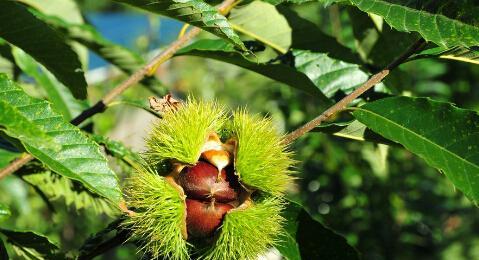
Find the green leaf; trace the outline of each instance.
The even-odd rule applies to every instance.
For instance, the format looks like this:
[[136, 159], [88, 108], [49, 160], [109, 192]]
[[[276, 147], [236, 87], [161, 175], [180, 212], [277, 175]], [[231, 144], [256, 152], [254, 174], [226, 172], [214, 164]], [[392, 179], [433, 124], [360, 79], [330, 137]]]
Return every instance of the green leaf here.
[[39, 253], [43, 257], [49, 258], [50, 259], [55, 256], [58, 247], [53, 243], [45, 236], [36, 233], [31, 231], [15, 231], [3, 229], [0, 229], [0, 233], [7, 237], [7, 242], [23, 250], [28, 249], [32, 249]]
[[277, 247], [281, 254], [291, 260], [296, 259], [359, 259], [358, 251], [347, 243], [345, 238], [328, 228], [324, 226], [316, 220], [298, 204], [290, 202], [287, 208], [284, 212], [284, 216], [287, 220], [287, 224], [286, 229], [287, 233], [286, 237]]
[[479, 116], [476, 112], [455, 107], [448, 103], [439, 102], [424, 98], [395, 97], [383, 99], [363, 105], [355, 110], [353, 114], [359, 121], [386, 138], [401, 144], [409, 150], [423, 158], [427, 163], [443, 172], [454, 184], [460, 190], [468, 197], [476, 203], [479, 198]]
[[119, 101], [112, 102], [107, 106], [110, 107], [120, 105], [125, 105], [133, 107], [139, 108], [147, 112], [156, 117], [161, 118], [161, 115], [157, 112], [150, 108], [150, 106], [143, 101], [145, 100], [128, 100], [124, 99]]
[[325, 33], [314, 23], [301, 17], [294, 11], [288, 7], [290, 6], [280, 5], [275, 8], [286, 18], [289, 25], [292, 29], [292, 39], [291, 48], [305, 50], [322, 53], [327, 53], [329, 57], [351, 63], [360, 64], [361, 61], [358, 55], [349, 48], [342, 45], [333, 37]]
[[81, 68], [81, 64], [76, 54], [64, 41], [59, 34], [42, 21], [38, 19], [24, 7], [15, 1], [0, 1], [0, 10], [3, 10], [0, 14], [0, 36], [12, 44], [22, 49], [41, 63], [72, 91], [74, 97], [83, 99], [86, 98], [86, 82]]
[[0, 146], [0, 168], [2, 168], [9, 164], [9, 162], [18, 157], [19, 154], [17, 153], [6, 150], [3, 150]]
[[382, 137], [381, 135], [377, 134], [360, 122], [356, 120], [352, 120], [354, 121], [342, 123], [322, 124], [316, 127], [313, 131], [325, 133], [344, 138], [360, 141], [368, 141], [377, 143], [390, 144], [395, 144], [389, 140]]
[[4, 221], [10, 217], [11, 215], [11, 213], [8, 207], [0, 203], [0, 223]]
[[244, 45], [237, 34], [233, 30], [225, 17], [218, 13], [217, 9], [200, 0], [166, 0], [162, 1], [144, 0], [115, 0], [115, 1], [124, 3], [155, 13], [167, 16], [190, 24], [201, 28], [231, 42], [241, 49], [246, 50]]
[[35, 79], [35, 80], [45, 91], [49, 100], [51, 101], [54, 110], [62, 114], [66, 120], [70, 121], [73, 118], [87, 108], [86, 103], [75, 99], [67, 88], [54, 78], [54, 76], [43, 67], [38, 65], [32, 57], [31, 57], [22, 50], [18, 48], [14, 47], [12, 53], [18, 66], [28, 75]]
[[116, 66], [123, 71], [127, 73], [132, 73], [142, 67], [145, 62], [141, 56], [120, 45], [115, 44], [103, 37], [94, 27], [87, 24], [76, 24], [70, 23], [56, 17], [46, 15], [39, 12], [35, 12], [35, 15], [62, 33], [67, 37], [85, 46], [107, 61]]
[[65, 21], [68, 21], [69, 23], [80, 24], [84, 22], [83, 18], [78, 6], [74, 0], [43, 0], [40, 2], [37, 0], [18, 0], [18, 1], [26, 4], [36, 9], [37, 9], [41, 12], [46, 15], [55, 16]]
[[129, 236], [130, 238], [129, 230], [125, 229], [121, 226], [125, 218], [121, 217], [112, 222], [105, 228], [97, 233], [89, 237], [82, 245], [79, 250], [79, 255], [78, 259], [90, 259], [94, 257], [105, 250], [105, 248], [109, 248], [123, 244], [127, 243]]
[[[321, 95], [321, 100], [327, 104], [331, 103], [323, 96], [330, 97], [334, 96], [339, 89], [347, 94], [368, 80], [369, 74], [363, 71], [359, 65], [345, 62], [330, 58], [327, 54], [314, 52], [303, 50], [292, 50], [292, 56], [283, 56], [283, 58], [292, 59], [290, 63], [294, 64], [295, 68], [281, 63], [259, 63], [249, 59], [234, 50], [233, 46], [221, 40], [199, 40], [181, 50], [175, 55], [189, 55], [210, 58], [229, 63], [254, 71], [265, 76], [316, 96]], [[384, 88], [384, 84], [378, 84], [376, 88]]]
[[[327, 97], [332, 97], [337, 91], [341, 90], [345, 93], [348, 94], [368, 80], [369, 74], [362, 70], [359, 65], [341, 61], [330, 58], [327, 54], [321, 53], [317, 53], [301, 50], [294, 50], [293, 55], [295, 58], [294, 63], [298, 71], [302, 72], [310, 78], [321, 90]], [[384, 87], [381, 83], [376, 87]]]
[[305, 0], [261, 0], [263, 1], [271, 4], [276, 5], [284, 3], [301, 4], [311, 2], [313, 1], [321, 3], [324, 7], [326, 7], [334, 3], [339, 2], [343, 2], [348, 0], [345, 0]]
[[0, 39], [0, 73], [4, 73], [12, 77], [12, 78], [16, 78], [18, 77], [20, 73], [20, 69], [18, 67], [15, 63], [14, 59], [11, 53], [11, 45], [1, 38]]
[[67, 178], [61, 176], [48, 171], [22, 175], [22, 179], [29, 184], [34, 187], [36, 191], [44, 196], [47, 201], [63, 199], [66, 206], [75, 208], [77, 210], [89, 210], [95, 214], [105, 214], [108, 216], [114, 216], [118, 214], [118, 208], [110, 203], [105, 199], [97, 196], [91, 193], [80, 185]]
[[246, 35], [247, 36], [259, 41], [283, 54], [287, 52], [291, 44], [291, 29], [287, 21], [276, 9], [273, 5], [259, 1], [254, 1], [249, 4], [232, 10], [229, 17], [229, 21], [233, 29]]
[[25, 143], [29, 143], [43, 149], [49, 148], [55, 150], [59, 149], [59, 145], [55, 143], [52, 137], [48, 136], [44, 129], [36, 125], [36, 123], [23, 112], [24, 108], [19, 103], [17, 98], [13, 92], [19, 91], [23, 92], [20, 88], [13, 86], [4, 74], [0, 74], [0, 112], [0, 130], [2, 130], [11, 137], [19, 139]]
[[[14, 103], [18, 109], [19, 113], [28, 120], [36, 122], [38, 129], [37, 136], [44, 131], [47, 135], [47, 139], [52, 140], [51, 144], [55, 144], [60, 146], [60, 150], [55, 150], [24, 141], [24, 145], [27, 151], [45, 164], [52, 170], [61, 175], [79, 181], [86, 187], [92, 191], [114, 202], [118, 202], [121, 196], [116, 175], [109, 167], [106, 159], [99, 149], [99, 146], [88, 138], [76, 127], [65, 121], [62, 116], [52, 111], [51, 107], [47, 101], [36, 99], [25, 94], [22, 89], [17, 86], [4, 75], [0, 75], [0, 100]], [[7, 117], [11, 122], [11, 117]]]
[[98, 135], [92, 135], [92, 139], [99, 144], [104, 145], [108, 153], [109, 153], [115, 157], [124, 161], [131, 166], [138, 166], [140, 162], [144, 162], [140, 155], [132, 150], [121, 142], [112, 140], [106, 137]]
[[281, 238], [280, 242], [276, 247], [283, 257], [289, 260], [301, 260], [301, 257], [298, 243], [296, 241], [296, 236], [298, 225], [298, 215], [301, 210], [301, 206], [293, 202], [289, 202], [286, 208], [282, 213], [282, 216], [286, 219], [284, 227], [285, 231]]
[[[38, 15], [39, 14], [57, 17], [57, 18], [67, 22], [71, 24], [83, 24], [84, 20], [80, 9], [75, 0], [43, 0], [40, 2], [37, 0], [18, 0], [21, 2], [31, 7], [29, 10], [36, 16], [41, 19]], [[88, 49], [74, 42], [70, 42], [69, 44], [79, 57], [84, 69], [87, 69], [88, 61]]]
[[[416, 7], [418, 5], [417, 1], [401, 0], [351, 0], [349, 1], [365, 12], [372, 13], [383, 17], [387, 23], [399, 31], [406, 32], [418, 32], [425, 40], [433, 42], [440, 46], [447, 47], [461, 46], [468, 47], [479, 45], [479, 29], [478, 24], [479, 20], [477, 14], [479, 8], [471, 1], [467, 0], [460, 3], [455, 3], [455, 1], [437, 1], [427, 8], [422, 6]], [[435, 10], [442, 10], [448, 13], [440, 14]]]
[[440, 47], [434, 48], [424, 51], [417, 55], [411, 59], [432, 58], [437, 58], [448, 59], [463, 62], [475, 64], [479, 64], [479, 47], [475, 46], [476, 47], [465, 48], [467, 47], [458, 47], [448, 48]]
[[398, 57], [416, 41], [417, 41], [420, 36], [416, 33], [411, 33], [399, 32], [390, 27], [388, 24], [384, 23], [382, 18], [375, 16], [376, 19], [372, 19], [372, 16], [359, 10], [352, 6], [348, 6], [346, 9], [350, 19], [356, 44], [356, 48], [362, 59], [367, 63], [376, 68], [382, 68], [388, 65], [393, 60]]
[[270, 78], [311, 94], [319, 99], [319, 104], [325, 108], [330, 104], [329, 100], [313, 83], [308, 77], [294, 68], [284, 64], [262, 63], [258, 63], [243, 56], [239, 52], [235, 51], [233, 46], [221, 40], [199, 40], [189, 45], [178, 51], [176, 55], [188, 55], [209, 58], [233, 64], [250, 70]]

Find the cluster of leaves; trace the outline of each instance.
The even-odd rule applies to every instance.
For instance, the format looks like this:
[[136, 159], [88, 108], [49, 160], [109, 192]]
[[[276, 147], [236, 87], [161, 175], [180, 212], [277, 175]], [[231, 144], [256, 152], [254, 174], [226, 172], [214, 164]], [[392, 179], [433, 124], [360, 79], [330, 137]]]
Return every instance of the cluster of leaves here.
[[[291, 130], [355, 90], [373, 74], [388, 64], [414, 42], [424, 39], [428, 43], [408, 60], [451, 59], [468, 68], [479, 63], [479, 5], [472, 0], [455, 3], [451, 1], [355, 0], [284, 1], [280, 0], [256, 1], [237, 4], [228, 15], [222, 15], [211, 5], [201, 0], [134, 1], [116, 0], [122, 3], [199, 27], [209, 33], [176, 52], [175, 57], [193, 56], [236, 65], [244, 71], [251, 71], [277, 82], [282, 90], [259, 89], [265, 95], [278, 100], [277, 114], [292, 121], [285, 123], [287, 130]], [[84, 20], [83, 15], [74, 1], [52, 0], [41, 3], [30, 0], [13, 1], [0, 0], [0, 166], [4, 167], [15, 158], [24, 158], [29, 152], [36, 160], [6, 179], [17, 178], [23, 185], [29, 185], [52, 211], [52, 202], [64, 197], [64, 204], [80, 210], [94, 208], [94, 215], [118, 215], [114, 210], [121, 201], [121, 179], [140, 158], [122, 143], [109, 140], [88, 121], [78, 126], [68, 123], [89, 106], [85, 73], [88, 69], [85, 60], [86, 50], [92, 51], [128, 75], [143, 65], [144, 58], [131, 50], [111, 42]], [[364, 142], [359, 144], [370, 149], [363, 153], [377, 175], [385, 174], [385, 167], [377, 159], [385, 160], [385, 144], [405, 149], [423, 159], [431, 167], [443, 173], [452, 184], [476, 205], [479, 199], [479, 116], [476, 111], [455, 106], [448, 101], [471, 107], [432, 88], [434, 95], [415, 87], [411, 76], [399, 71], [354, 102], [351, 108], [325, 125], [318, 126], [314, 131], [352, 140], [374, 142], [377, 151]], [[292, 203], [285, 212], [288, 233], [277, 249], [289, 259], [356, 259], [360, 254], [349, 244], [362, 245], [345, 239], [320, 223], [310, 204], [305, 207]], [[83, 247], [59, 248], [47, 236], [31, 231], [19, 231], [10, 225], [0, 229], [0, 258], [15, 254], [32, 259], [77, 256], [93, 256], [124, 242], [125, 233], [116, 225], [88, 240]], [[332, 27], [324, 26], [325, 22], [309, 17], [308, 6], [314, 6], [330, 16]], [[10, 210], [13, 206], [2, 200], [4, 189], [0, 197], [0, 222], [13, 223]], [[308, 115], [297, 120], [292, 113], [294, 105]], [[153, 85], [161, 85], [153, 79], [141, 82], [151, 91]], [[122, 101], [116, 104], [131, 104], [142, 107], [138, 102]], [[304, 142], [298, 149], [305, 148], [299, 155], [307, 158]], [[311, 166], [306, 159], [303, 168], [306, 173]], [[262, 85], [254, 82], [247, 87], [254, 89]], [[109, 240], [105, 237], [114, 230], [118, 232]], [[133, 241], [140, 247], [142, 241]]]

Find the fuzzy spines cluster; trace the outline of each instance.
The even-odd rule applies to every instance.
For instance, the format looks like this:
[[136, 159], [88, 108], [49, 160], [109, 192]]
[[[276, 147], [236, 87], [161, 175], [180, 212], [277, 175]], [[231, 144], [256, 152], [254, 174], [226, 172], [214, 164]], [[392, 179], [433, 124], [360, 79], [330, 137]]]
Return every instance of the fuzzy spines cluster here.
[[236, 259], [241, 260], [256, 259], [258, 255], [265, 252], [270, 248], [276, 245], [280, 236], [284, 233], [282, 226], [284, 219], [280, 214], [284, 204], [281, 199], [274, 197], [270, 197], [260, 201], [249, 207], [243, 209], [237, 208], [226, 215], [223, 221], [222, 230], [214, 245], [201, 259], [209, 260], [224, 259]]
[[[260, 254], [275, 245], [282, 231], [283, 219], [280, 214], [284, 206], [282, 196], [292, 181], [290, 166], [294, 163], [281, 135], [277, 133], [270, 119], [256, 115], [250, 115], [242, 108], [230, 114], [226, 113], [225, 108], [214, 102], [206, 102], [190, 99], [174, 111], [169, 111], [154, 125], [147, 142], [146, 162], [150, 165], [136, 171], [127, 187], [127, 205], [136, 212], [128, 220], [125, 225], [130, 227], [134, 237], [142, 241], [143, 245], [141, 249], [155, 257], [165, 257], [169, 259], [187, 260], [192, 257], [200, 259], [254, 259]], [[238, 196], [237, 205], [225, 214], [221, 223], [211, 238], [203, 239], [201, 243], [185, 234], [185, 220], [187, 212], [186, 193], [181, 184], [179, 176], [189, 171], [174, 169], [180, 165], [179, 169], [189, 169], [196, 166], [199, 160], [204, 160], [204, 145], [213, 133], [219, 135], [223, 144], [229, 147], [234, 143], [234, 152], [227, 151], [233, 155], [228, 171], [233, 171], [243, 190], [243, 196]], [[158, 171], [173, 171], [171, 172], [157, 172], [149, 168], [164, 162], [171, 162], [174, 166], [170, 168], [157, 168]]]
[[283, 142], [282, 136], [277, 133], [272, 121], [268, 118], [257, 115], [250, 115], [244, 109], [240, 109], [233, 113], [233, 117], [228, 126], [231, 133], [238, 141], [238, 145], [235, 164], [240, 180], [247, 185], [256, 189], [278, 196], [282, 195], [291, 183], [293, 179], [291, 170], [289, 169], [294, 162], [291, 158], [293, 154], [287, 150], [287, 144]]
[[224, 125], [227, 119], [224, 108], [215, 102], [198, 101], [190, 97], [185, 106], [176, 111], [171, 110], [164, 113], [162, 119], [155, 123], [146, 142], [148, 148], [145, 154], [147, 161], [154, 164], [159, 163], [165, 160], [171, 159], [188, 164], [193, 164], [197, 162], [199, 158], [201, 149], [209, 133], [214, 132], [218, 132]]
[[161, 176], [151, 168], [144, 167], [136, 169], [135, 175], [129, 181], [126, 192], [127, 200], [130, 205], [134, 206], [138, 210], [124, 222], [124, 226], [132, 230], [132, 238], [139, 238], [143, 241], [143, 245], [139, 250], [150, 253], [155, 259], [161, 256], [176, 260], [182, 260], [189, 259], [188, 252], [188, 244], [183, 238], [183, 230], [185, 230], [184, 220], [186, 217], [186, 210], [184, 202], [184, 195], [181, 194], [176, 187], [170, 184], [165, 177]]

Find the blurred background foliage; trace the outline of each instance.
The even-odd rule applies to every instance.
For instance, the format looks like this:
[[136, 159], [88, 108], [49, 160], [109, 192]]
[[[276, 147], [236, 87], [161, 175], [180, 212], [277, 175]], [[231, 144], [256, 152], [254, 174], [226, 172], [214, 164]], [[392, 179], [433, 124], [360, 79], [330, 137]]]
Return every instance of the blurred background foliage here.
[[[317, 132], [313, 132], [299, 139], [293, 146], [297, 160], [301, 162], [297, 167], [298, 177], [297, 186], [291, 188], [291, 196], [302, 201], [312, 214], [320, 218], [328, 226], [344, 235], [363, 255], [364, 259], [479, 259], [479, 219], [477, 206], [468, 200], [440, 173], [427, 165], [424, 161], [397, 145], [390, 146], [347, 139]], [[170, 93], [183, 98], [190, 94], [203, 99], [216, 99], [234, 108], [246, 106], [250, 111], [273, 117], [279, 129], [285, 132], [291, 131], [322, 112], [314, 98], [292, 88], [236, 66], [203, 58], [181, 56], [171, 60], [158, 71], [157, 76], [161, 82], [147, 88], [140, 86], [129, 89], [122, 97], [122, 101], [136, 101], [146, 105], [148, 96]], [[36, 183], [41, 187], [60, 187], [61, 177], [56, 185], [18, 174], [0, 181], [0, 202], [10, 206], [13, 215], [0, 227], [33, 230], [46, 235], [65, 250], [76, 250], [91, 235], [101, 230], [114, 219], [111, 214], [99, 213], [105, 211], [99, 203], [81, 195], [84, 191], [70, 193], [44, 195], [54, 199], [50, 207], [39, 195], [30, 183]], [[347, 6], [333, 5], [326, 8], [320, 3], [307, 3], [293, 8], [304, 18], [315, 24], [325, 33], [333, 37], [359, 55], [369, 71], [375, 72], [389, 61], [409, 44], [410, 34], [400, 33], [383, 24], [381, 31], [366, 25], [374, 19]], [[403, 64], [387, 78], [385, 84], [390, 92], [413, 96], [428, 96], [438, 100], [453, 102], [458, 106], [479, 111], [479, 66], [450, 60], [420, 59]], [[86, 20], [90, 22], [109, 40], [125, 46], [147, 58], [174, 39], [182, 26], [180, 22], [152, 15], [104, 0], [82, 0], [77, 2]], [[155, 118], [149, 113], [119, 101], [103, 114], [98, 115], [82, 126], [92, 132], [122, 142], [136, 152], [141, 152], [144, 147], [143, 139]], [[93, 104], [126, 76], [109, 67], [96, 55], [90, 54], [84, 58], [89, 83], [89, 102]], [[127, 244], [110, 251], [97, 259], [135, 259], [136, 247]], [[109, 157], [113, 169], [125, 179], [130, 172], [124, 161]], [[33, 95], [42, 96], [31, 77], [21, 74], [22, 85]], [[0, 168], [17, 154], [0, 149], [3, 154]], [[364, 36], [365, 41], [358, 41], [354, 34]], [[206, 32], [201, 37], [210, 37]]]

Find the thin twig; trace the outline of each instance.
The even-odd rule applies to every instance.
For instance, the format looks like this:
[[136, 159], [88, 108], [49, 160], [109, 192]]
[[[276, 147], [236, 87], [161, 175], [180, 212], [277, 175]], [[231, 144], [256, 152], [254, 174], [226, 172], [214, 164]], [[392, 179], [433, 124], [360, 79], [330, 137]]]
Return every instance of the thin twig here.
[[0, 170], [0, 178], [1, 180], [4, 176], [5, 177], [11, 173], [14, 172], [19, 169], [25, 164], [30, 161], [33, 157], [31, 155], [27, 154], [23, 154], [23, 155], [16, 159], [7, 166], [4, 168]]
[[[152, 75], [157, 70], [158, 66], [169, 59], [186, 43], [201, 32], [200, 28], [195, 27], [173, 42], [162, 52], [154, 58], [147, 64], [113, 89], [94, 105], [86, 110], [70, 121], [73, 125], [78, 125], [94, 115], [100, 113], [104, 112], [107, 107], [113, 100], [124, 92], [124, 91], [138, 83], [148, 75]], [[29, 154], [25, 154], [12, 162], [7, 166], [0, 170], [0, 180], [4, 177], [14, 172], [30, 161], [35, 158]], [[230, 11], [229, 7], [235, 4], [235, 0], [225, 0], [217, 8], [220, 13], [223, 14]]]
[[401, 55], [384, 68], [383, 70], [375, 74], [367, 81], [362, 85], [351, 93], [329, 108], [317, 117], [285, 136], [284, 141], [286, 143], [290, 143], [308, 132], [312, 130], [330, 117], [334, 114], [342, 110], [350, 103], [372, 87], [379, 83], [388, 75], [390, 71], [398, 66], [424, 46], [425, 42], [422, 38], [413, 44]]

